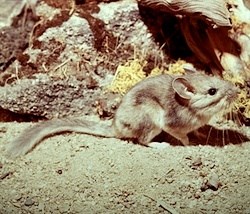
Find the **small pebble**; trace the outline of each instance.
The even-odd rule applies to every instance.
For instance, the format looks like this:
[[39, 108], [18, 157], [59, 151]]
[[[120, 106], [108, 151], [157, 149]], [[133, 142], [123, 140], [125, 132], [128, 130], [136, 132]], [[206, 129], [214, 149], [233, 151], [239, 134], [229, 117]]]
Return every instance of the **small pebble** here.
[[207, 186], [208, 184], [209, 188], [215, 191], [218, 190], [218, 189], [221, 185], [221, 181], [220, 183], [218, 175], [214, 174], [212, 174], [208, 181]]
[[24, 203], [25, 206], [30, 206], [34, 205], [35, 202], [30, 198], [27, 198]]
[[222, 184], [221, 183], [219, 180], [219, 179], [218, 175], [214, 174], [212, 174], [209, 179], [206, 179], [203, 183], [201, 187], [202, 192], [203, 191], [207, 191], [205, 190], [210, 189], [214, 191], [217, 191]]
[[0, 127], [0, 133], [6, 133], [7, 132], [7, 128], [5, 127]]
[[192, 164], [191, 168], [193, 169], [197, 169], [201, 167], [199, 166], [202, 166], [202, 161], [200, 157], [196, 159], [195, 159]]

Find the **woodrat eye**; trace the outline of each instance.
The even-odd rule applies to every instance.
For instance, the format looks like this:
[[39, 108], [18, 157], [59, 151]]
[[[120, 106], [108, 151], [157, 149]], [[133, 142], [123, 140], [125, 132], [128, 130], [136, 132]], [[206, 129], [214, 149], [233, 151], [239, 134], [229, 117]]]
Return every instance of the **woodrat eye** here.
[[211, 95], [215, 95], [217, 91], [217, 89], [215, 88], [211, 88], [208, 90], [208, 94]]

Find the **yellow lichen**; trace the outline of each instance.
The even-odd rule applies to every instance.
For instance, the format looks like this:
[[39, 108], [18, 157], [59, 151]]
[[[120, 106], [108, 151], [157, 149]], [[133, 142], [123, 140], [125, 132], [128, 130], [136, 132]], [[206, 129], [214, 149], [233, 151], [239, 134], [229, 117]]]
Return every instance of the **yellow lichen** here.
[[238, 85], [236, 84], [244, 85], [245, 82], [243, 76], [238, 74], [233, 74], [229, 72], [225, 72], [224, 71], [223, 76], [224, 79], [229, 81], [236, 85]]
[[[142, 60], [136, 59], [133, 60], [128, 62], [124, 65], [120, 65], [118, 66], [113, 80], [108, 88], [111, 91], [116, 93], [125, 94], [128, 90], [129, 89], [138, 82], [145, 78], [146, 78], [146, 74], [143, 70], [143, 68], [147, 63], [148, 62]], [[169, 69], [167, 70], [161, 69], [163, 68], [156, 67], [152, 70], [148, 76], [153, 76], [165, 73], [174, 74], [179, 74], [184, 73], [183, 65], [185, 64], [185, 61], [181, 60], [179, 60], [169, 65]]]
[[185, 73], [184, 69], [184, 65], [187, 63], [183, 60], [178, 60], [174, 62], [169, 64], [169, 66], [167, 70], [165, 69], [161, 69], [163, 68], [156, 67], [150, 72], [149, 76], [153, 76], [165, 73], [168, 74], [183, 74]]
[[241, 89], [240, 93], [236, 102], [237, 111], [238, 109], [242, 109], [243, 108], [244, 110], [243, 114], [245, 117], [250, 118], [250, 100], [248, 98], [248, 93], [246, 89]]
[[168, 73], [171, 74], [183, 74], [185, 73], [184, 66], [184, 65], [188, 64], [183, 60], [178, 60], [175, 62], [170, 64], [169, 66]]
[[234, 103], [233, 110], [231, 111], [236, 112], [240, 111], [238, 110], [240, 109], [244, 109], [244, 112], [242, 113], [245, 117], [250, 118], [250, 102], [248, 92], [247, 86], [246, 88], [245, 83], [243, 76], [237, 75], [229, 75], [229, 73], [226, 73], [223, 75], [224, 79], [225, 79], [231, 82], [236, 85], [240, 85], [242, 87], [239, 89], [239, 93], [237, 98], [235, 102]]
[[138, 82], [145, 78], [146, 76], [144, 71], [143, 70], [144, 63], [143, 63], [136, 59], [137, 60], [130, 61], [128, 62], [124, 65], [120, 65], [118, 66], [113, 80], [108, 88], [110, 90], [117, 93], [125, 94], [129, 88], [130, 88]]

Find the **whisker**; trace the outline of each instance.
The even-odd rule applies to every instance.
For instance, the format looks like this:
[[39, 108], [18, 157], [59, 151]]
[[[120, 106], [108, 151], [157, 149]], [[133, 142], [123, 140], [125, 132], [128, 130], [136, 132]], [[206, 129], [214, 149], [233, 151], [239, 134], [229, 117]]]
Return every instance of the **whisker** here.
[[223, 129], [222, 132], [222, 144], [224, 148], [225, 145], [225, 129]]
[[[228, 129], [226, 131], [227, 142], [226, 140], [226, 145], [231, 144], [231, 139], [230, 135], [231, 131]], [[234, 134], [236, 133], [234, 132], [233, 132]]]
[[240, 118], [238, 114], [236, 116], [235, 114], [236, 120], [238, 123], [237, 125], [241, 127], [242, 125], [243, 127], [243, 122]]
[[243, 137], [242, 137], [241, 133], [235, 132], [234, 133], [234, 137], [235, 141], [234, 144], [238, 144], [238, 139], [240, 143], [243, 143], [244, 141]]
[[[232, 114], [232, 120], [234, 123], [235, 125], [236, 123], [237, 128], [241, 128], [239, 127], [244, 126], [244, 124], [242, 120], [239, 115], [239, 113], [235, 114], [236, 113]], [[234, 132], [235, 141], [238, 141], [238, 139], [240, 143], [243, 143], [244, 141], [244, 137], [242, 137], [242, 134], [237, 132]], [[241, 117], [243, 118], [243, 114]]]
[[229, 118], [227, 119], [232, 120], [233, 120], [233, 114], [232, 109], [230, 109], [229, 114]]
[[209, 139], [212, 131], [212, 127], [210, 127], [207, 137], [206, 141], [206, 145], [208, 145]]

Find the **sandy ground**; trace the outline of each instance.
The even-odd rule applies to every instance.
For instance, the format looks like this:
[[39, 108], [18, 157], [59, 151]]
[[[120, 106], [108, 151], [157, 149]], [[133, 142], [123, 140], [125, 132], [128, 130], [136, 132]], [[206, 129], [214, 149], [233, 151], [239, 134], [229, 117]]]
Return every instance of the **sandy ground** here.
[[250, 163], [249, 159], [250, 142], [246, 142], [236, 145], [231, 144], [223, 147], [217, 147], [209, 145], [184, 147], [171, 145], [165, 149], [153, 149], [115, 139], [105, 139], [76, 133], [55, 136], [45, 140], [30, 153], [14, 160], [6, 157], [4, 150], [4, 146], [22, 131], [30, 125], [29, 123], [0, 123], [0, 214], [19, 213], [174, 213], [188, 213], [245, 214], [250, 213]]

